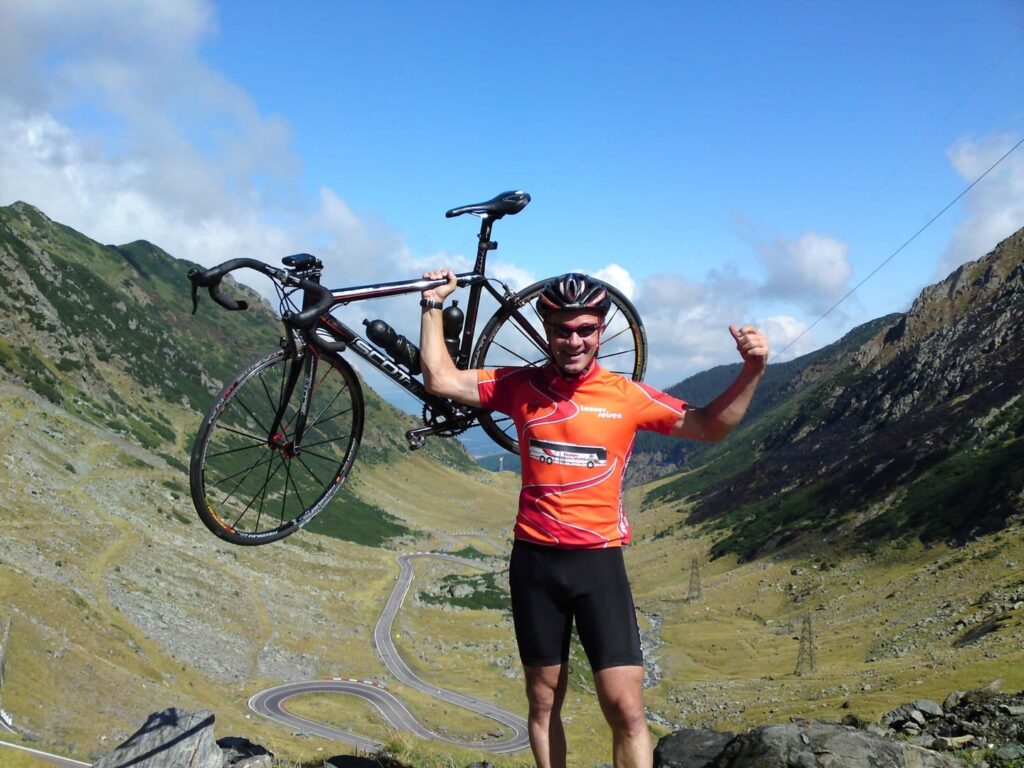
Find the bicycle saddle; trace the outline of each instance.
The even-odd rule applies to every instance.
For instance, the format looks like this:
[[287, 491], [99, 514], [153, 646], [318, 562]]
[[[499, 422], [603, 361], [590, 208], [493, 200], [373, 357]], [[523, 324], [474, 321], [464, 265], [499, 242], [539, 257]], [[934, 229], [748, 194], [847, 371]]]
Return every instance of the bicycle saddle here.
[[532, 200], [528, 193], [521, 191], [506, 191], [486, 202], [458, 207], [447, 211], [445, 215], [449, 218], [468, 213], [485, 218], [498, 219], [506, 215], [513, 215], [521, 211]]

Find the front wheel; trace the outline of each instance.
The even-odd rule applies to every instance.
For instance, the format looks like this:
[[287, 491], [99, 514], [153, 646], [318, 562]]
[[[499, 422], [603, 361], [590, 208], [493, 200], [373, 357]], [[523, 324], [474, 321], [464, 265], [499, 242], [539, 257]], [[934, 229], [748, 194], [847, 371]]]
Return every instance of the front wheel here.
[[[202, 522], [219, 537], [234, 544], [253, 545], [273, 542], [298, 530], [323, 509], [344, 482], [356, 456], [361, 439], [364, 412], [361, 386], [351, 366], [341, 358], [318, 356], [312, 349], [304, 361], [293, 362], [291, 355], [283, 349], [253, 363], [224, 388], [206, 416], [193, 447], [190, 470], [192, 500]], [[303, 434], [296, 445], [296, 434], [302, 397], [308, 390], [309, 398]], [[271, 432], [278, 411], [282, 413], [279, 428]]]
[[[483, 330], [472, 355], [469, 367], [492, 369], [509, 366], [542, 366], [549, 360], [542, 319], [534, 303], [549, 281], [544, 279], [517, 293], [510, 302], [516, 311], [502, 307], [490, 319]], [[637, 311], [629, 299], [616, 288], [608, 286], [612, 304], [606, 317], [597, 358], [603, 368], [640, 382], [643, 378], [647, 361], [647, 342], [644, 327]], [[501, 447], [517, 454], [519, 447], [512, 418], [500, 413], [486, 413], [479, 417], [479, 423], [489, 437]]]

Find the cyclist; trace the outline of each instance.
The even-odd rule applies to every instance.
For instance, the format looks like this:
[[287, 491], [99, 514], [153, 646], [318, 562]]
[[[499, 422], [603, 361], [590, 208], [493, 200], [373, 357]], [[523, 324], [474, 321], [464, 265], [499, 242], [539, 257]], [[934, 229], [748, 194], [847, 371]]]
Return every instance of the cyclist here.
[[444, 346], [441, 310], [444, 300], [457, 286], [454, 272], [439, 268], [423, 276], [448, 282], [422, 293], [421, 358], [427, 390], [470, 406], [488, 408], [510, 415], [516, 425], [522, 463], [522, 482], [509, 575], [515, 631], [526, 682], [529, 734], [535, 760], [540, 768], [563, 768], [566, 764], [566, 742], [560, 714], [567, 687], [569, 643], [573, 621], [594, 673], [599, 702], [613, 735], [614, 766], [652, 766], [653, 757], [642, 697], [643, 662], [636, 616], [620, 547], [630, 541], [631, 529], [621, 507], [621, 481], [637, 429], [646, 429], [691, 439], [721, 440], [743, 417], [765, 368], [768, 352], [766, 339], [757, 328], [729, 326], [744, 364], [736, 380], [707, 406], [699, 408], [601, 368], [596, 359], [610, 298], [603, 282], [575, 272], [551, 280], [537, 299], [550, 349], [550, 361], [546, 366], [484, 370], [458, 370]]

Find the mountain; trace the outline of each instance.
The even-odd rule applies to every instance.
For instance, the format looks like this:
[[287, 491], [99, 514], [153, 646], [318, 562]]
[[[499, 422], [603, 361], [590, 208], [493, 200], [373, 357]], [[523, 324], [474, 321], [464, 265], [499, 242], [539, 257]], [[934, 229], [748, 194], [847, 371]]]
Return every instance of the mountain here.
[[[230, 313], [205, 300], [193, 316], [187, 272], [193, 264], [173, 257], [155, 245], [142, 240], [119, 246], [101, 245], [70, 228], [52, 221], [33, 206], [21, 202], [0, 210], [0, 371], [75, 416], [106, 428], [148, 450], [176, 469], [186, 472], [191, 439], [214, 395], [244, 364], [279, 347], [280, 326], [273, 308], [255, 292], [227, 277], [224, 293], [249, 300], [250, 310]], [[403, 433], [415, 424], [411, 418], [386, 403], [363, 382], [367, 417], [356, 476], [340, 492], [339, 502], [348, 505], [343, 525], [326, 513], [312, 522], [313, 529], [370, 543], [411, 530], [378, 507], [368, 487], [362, 499], [357, 496], [362, 468], [408, 456]], [[456, 441], [430, 440], [422, 456], [472, 472], [475, 464]]]
[[648, 503], [680, 502], [685, 523], [709, 525], [722, 532], [712, 554], [734, 553], [749, 559], [788, 546], [820, 546], [822, 540], [838, 545], [869, 546], [883, 540], [915, 536], [925, 542], [965, 540], [1000, 529], [1024, 511], [1024, 404], [1021, 400], [1024, 357], [1024, 229], [1003, 241], [985, 257], [960, 267], [946, 279], [925, 289], [907, 313], [884, 318], [857, 329], [829, 348], [779, 366], [771, 365], [748, 419], [730, 439], [699, 453], [682, 474], [650, 491]]
[[[800, 390], [807, 380], [814, 378], [852, 353], [881, 330], [893, 324], [901, 315], [892, 314], [859, 326], [837, 341], [818, 350], [786, 362], [769, 365], [745, 416], [745, 424], [749, 424]], [[636, 484], [660, 478], [693, 462], [704, 452], [712, 448], [713, 444], [699, 441], [675, 439], [652, 432], [640, 432], [637, 438], [630, 466], [630, 484]], [[740, 371], [741, 363], [718, 366], [696, 374], [664, 390], [669, 394], [697, 406], [706, 405], [729, 385]]]

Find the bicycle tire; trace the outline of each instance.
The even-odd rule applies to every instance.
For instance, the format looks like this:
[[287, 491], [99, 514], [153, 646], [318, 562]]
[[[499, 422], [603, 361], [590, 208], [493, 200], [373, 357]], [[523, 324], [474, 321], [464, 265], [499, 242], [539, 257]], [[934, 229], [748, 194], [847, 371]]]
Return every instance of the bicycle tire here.
[[[646, 332], [636, 308], [622, 292], [608, 285], [612, 305], [606, 317], [606, 330], [602, 332], [601, 345], [597, 358], [604, 368], [641, 382], [647, 366], [647, 345]], [[472, 353], [469, 367], [491, 369], [509, 366], [539, 366], [548, 362], [548, 351], [546, 345], [542, 348], [531, 339], [508, 309], [501, 307], [487, 322]], [[485, 413], [478, 420], [485, 433], [501, 447], [513, 453], [518, 453], [519, 447], [515, 436], [515, 427], [510, 417], [503, 414]], [[543, 338], [543, 324], [534, 302], [550, 280], [542, 280], [517, 293], [511, 303]]]
[[284, 380], [291, 366], [291, 354], [282, 349], [253, 362], [226, 385], [208, 412], [194, 442], [190, 467], [190, 486], [194, 505], [205, 526], [223, 540], [240, 545], [259, 545], [279, 540], [300, 529], [322, 511], [347, 478], [359, 448], [363, 428], [364, 404], [360, 383], [352, 367], [343, 358], [317, 355], [317, 367], [302, 445], [297, 453], [290, 445], [298, 403], [302, 397], [305, 369], [296, 383], [275, 441], [268, 434], [281, 398]]

